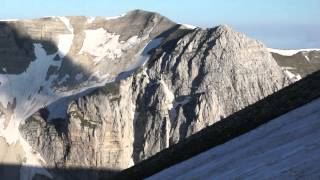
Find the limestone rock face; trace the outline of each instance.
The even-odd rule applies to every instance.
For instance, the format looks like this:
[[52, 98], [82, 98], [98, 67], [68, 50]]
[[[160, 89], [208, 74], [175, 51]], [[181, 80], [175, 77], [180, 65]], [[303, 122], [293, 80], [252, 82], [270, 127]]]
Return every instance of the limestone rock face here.
[[[67, 141], [68, 137], [66, 135], [66, 126], [67, 122], [63, 120], [57, 120], [51, 123], [45, 122], [43, 114], [39, 113], [35, 113], [28, 122], [24, 125], [19, 127], [22, 128], [26, 127], [30, 129], [28, 129], [28, 136], [25, 136], [27, 141], [29, 142], [32, 147], [36, 145], [40, 147], [51, 147], [42, 150], [41, 152], [42, 156], [46, 157], [47, 160], [55, 160], [55, 162], [47, 161], [49, 167], [53, 164], [59, 166], [65, 162], [63, 162], [64, 156], [68, 150], [68, 146]], [[24, 129], [20, 129], [20, 131], [25, 131]]]
[[[85, 96], [79, 98], [68, 105], [67, 115], [62, 126], [53, 125], [47, 122], [45, 116], [34, 115], [27, 120], [25, 124], [20, 125], [20, 131], [22, 135], [42, 156], [51, 166], [78, 166], [114, 169], [114, 170], [126, 168], [145, 159], [214, 123], [288, 85], [290, 81], [281, 69], [263, 44], [234, 31], [229, 26], [220, 26], [212, 29], [193, 29], [175, 28], [165, 34], [159, 46], [150, 50], [148, 62], [127, 76], [122, 76], [114, 82], [108, 84]], [[59, 148], [58, 154], [47, 155], [47, 152], [53, 151]], [[60, 121], [52, 120], [53, 124]], [[44, 147], [43, 143], [47, 143]]]
[[[134, 156], [136, 162], [142, 160], [215, 122], [253, 103], [287, 85], [289, 82], [281, 70], [262, 44], [233, 31], [229, 27], [221, 26], [216, 28], [207, 30], [196, 30], [190, 33], [184, 34], [175, 40], [173, 48], [165, 49], [173, 43], [171, 39], [164, 43], [158, 52], [155, 52], [154, 58], [151, 58], [145, 71], [150, 82], [144, 89], [146, 93], [138, 93], [137, 104], [137, 116], [134, 121], [136, 129], [135, 133]], [[135, 86], [139, 86], [138, 82]]]

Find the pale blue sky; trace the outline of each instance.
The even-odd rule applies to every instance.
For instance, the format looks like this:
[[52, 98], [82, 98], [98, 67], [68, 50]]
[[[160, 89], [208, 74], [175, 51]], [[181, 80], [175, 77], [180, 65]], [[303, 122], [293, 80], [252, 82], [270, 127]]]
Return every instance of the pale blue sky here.
[[212, 27], [221, 24], [227, 24], [233, 27], [237, 30], [243, 32], [252, 37], [259, 39], [269, 46], [277, 48], [320, 48], [320, 0], [269, 0], [265, 1], [251, 0], [119, 0], [115, 1], [107, 0], [30, 0], [26, 1], [22, 0], [1, 0], [1, 4], [0, 19], [9, 19], [16, 18], [20, 19], [41, 17], [46, 16], [79, 15], [96, 16], [112, 16], [121, 14], [134, 9], [140, 9], [154, 11], [166, 16], [175, 21], [181, 23], [193, 24], [202, 27]]

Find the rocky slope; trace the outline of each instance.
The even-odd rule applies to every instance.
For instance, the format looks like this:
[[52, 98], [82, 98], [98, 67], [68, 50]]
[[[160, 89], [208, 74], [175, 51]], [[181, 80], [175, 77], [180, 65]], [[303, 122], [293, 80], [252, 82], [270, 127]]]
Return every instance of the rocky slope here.
[[286, 74], [290, 79], [295, 81], [305, 77], [310, 74], [320, 69], [320, 49], [311, 49], [291, 50], [290, 50], [269, 49], [279, 66], [281, 66], [284, 71]]
[[[290, 80], [281, 69], [263, 44], [234, 31], [230, 27], [224, 26], [208, 29], [189, 29], [179, 26], [174, 26], [168, 31], [158, 31], [162, 40], [153, 48], [148, 49], [148, 60], [145, 65], [133, 71], [120, 74], [115, 82], [110, 83], [99, 89], [68, 104], [66, 117], [50, 118], [50, 106], [41, 110], [29, 118], [26, 122], [21, 124], [19, 129], [21, 134], [34, 149], [39, 152], [49, 167], [76, 167], [105, 168], [114, 170], [126, 168], [147, 158], [231, 114], [271, 94], [289, 84]], [[97, 173], [90, 176], [91, 178], [98, 177]], [[124, 28], [120, 26], [118, 30]]]

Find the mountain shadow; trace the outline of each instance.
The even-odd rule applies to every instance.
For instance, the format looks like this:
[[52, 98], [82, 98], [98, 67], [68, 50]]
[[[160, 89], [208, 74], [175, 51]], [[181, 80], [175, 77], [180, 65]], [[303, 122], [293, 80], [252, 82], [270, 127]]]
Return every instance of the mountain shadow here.
[[34, 171], [36, 172], [38, 171], [43, 172], [43, 171], [42, 167], [38, 167], [26, 166], [15, 164], [0, 164], [0, 176], [2, 180], [19, 180], [21, 175], [25, 177], [23, 178], [30, 178], [33, 180], [48, 180], [55, 179], [59, 180], [72, 179], [82, 179], [84, 180], [97, 179], [100, 177], [108, 177], [120, 171], [108, 169], [94, 169], [77, 167], [69, 168], [47, 168], [45, 169], [51, 173], [51, 177], [48, 175], [40, 174], [36, 173], [32, 178], [28, 176], [28, 171], [30, 172]]

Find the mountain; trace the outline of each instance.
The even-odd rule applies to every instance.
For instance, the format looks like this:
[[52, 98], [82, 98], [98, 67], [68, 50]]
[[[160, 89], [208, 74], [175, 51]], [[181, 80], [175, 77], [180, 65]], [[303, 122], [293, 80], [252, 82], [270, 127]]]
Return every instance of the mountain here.
[[[177, 24], [157, 13], [135, 10], [118, 17], [50, 17], [32, 20], [0, 22], [0, 94], [0, 142], [2, 163], [21, 164], [20, 177], [31, 179], [35, 174], [57, 179], [97, 179], [101, 171], [87, 171], [72, 173], [66, 170], [74, 168], [108, 170], [112, 172], [122, 170], [140, 162], [173, 145], [201, 130], [281, 89], [294, 81], [279, 65], [281, 60], [275, 60], [263, 44], [231, 29], [226, 25], [204, 29]], [[62, 172], [57, 169], [66, 169]]]
[[304, 77], [320, 69], [320, 49], [309, 49], [291, 50], [287, 50], [273, 49], [269, 48], [268, 50], [272, 53], [273, 56], [276, 60], [279, 66], [281, 66], [285, 73], [294, 81], [299, 80]]

